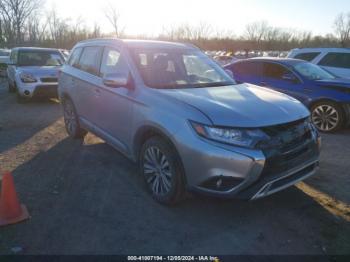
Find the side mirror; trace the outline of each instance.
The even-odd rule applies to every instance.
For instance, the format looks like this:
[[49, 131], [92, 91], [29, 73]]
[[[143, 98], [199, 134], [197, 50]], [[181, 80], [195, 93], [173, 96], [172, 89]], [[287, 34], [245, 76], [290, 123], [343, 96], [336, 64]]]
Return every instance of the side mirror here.
[[107, 74], [103, 79], [103, 84], [109, 87], [114, 88], [126, 87], [128, 85], [129, 79], [129, 75], [127, 74]]

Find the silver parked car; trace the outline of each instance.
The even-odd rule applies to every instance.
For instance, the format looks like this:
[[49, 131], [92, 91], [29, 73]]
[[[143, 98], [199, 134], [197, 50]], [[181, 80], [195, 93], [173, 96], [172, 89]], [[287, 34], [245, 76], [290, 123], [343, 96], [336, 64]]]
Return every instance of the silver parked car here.
[[13, 92], [17, 91], [17, 96], [18, 102], [23, 102], [34, 97], [57, 97], [58, 77], [58, 73], [65, 60], [61, 52], [57, 49], [35, 48], [30, 48], [27, 47], [23, 48], [16, 48], [12, 49], [8, 66], [8, 72], [9, 92]]
[[169, 204], [179, 201], [187, 189], [222, 197], [239, 197], [247, 199], [259, 199], [288, 187], [314, 174], [319, 164], [320, 139], [317, 131], [310, 121], [310, 113], [300, 102], [286, 95], [270, 90], [246, 84], [238, 84], [216, 63], [194, 46], [176, 43], [148, 41], [105, 39], [80, 42], [73, 49], [67, 64], [63, 66], [59, 81], [59, 97], [62, 102], [67, 133], [73, 138], [83, 138], [87, 131], [94, 133], [128, 157], [139, 164], [141, 172], [152, 195], [159, 202]]
[[11, 51], [7, 49], [0, 49], [0, 78], [3, 77], [7, 77], [7, 66], [9, 62], [9, 58], [10, 54]]

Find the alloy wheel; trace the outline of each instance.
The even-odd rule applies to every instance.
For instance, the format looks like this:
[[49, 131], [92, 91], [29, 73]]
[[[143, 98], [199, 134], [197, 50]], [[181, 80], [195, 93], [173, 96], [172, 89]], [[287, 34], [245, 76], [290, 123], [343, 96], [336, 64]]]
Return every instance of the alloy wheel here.
[[75, 131], [77, 126], [76, 117], [72, 103], [69, 101], [68, 101], [64, 103], [64, 118], [65, 124], [69, 134], [73, 134]]
[[169, 193], [171, 189], [172, 177], [173, 175], [170, 166], [170, 164], [166, 156], [159, 148], [155, 147], [149, 147], [144, 154], [143, 168], [143, 172], [146, 178], [147, 183], [154, 194], [159, 195], [165, 195]]
[[329, 105], [320, 105], [313, 110], [312, 115], [312, 120], [313, 122], [319, 130], [326, 132], [332, 131], [334, 129], [338, 126], [340, 119], [340, 117], [338, 111], [333, 106]]

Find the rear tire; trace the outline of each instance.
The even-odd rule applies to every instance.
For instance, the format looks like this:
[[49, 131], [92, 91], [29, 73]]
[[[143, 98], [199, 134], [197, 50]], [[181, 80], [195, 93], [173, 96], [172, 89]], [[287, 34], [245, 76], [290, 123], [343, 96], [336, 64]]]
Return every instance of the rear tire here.
[[62, 102], [64, 119], [66, 130], [69, 136], [74, 139], [82, 139], [86, 136], [87, 132], [87, 131], [81, 128], [80, 125], [78, 118], [79, 119], [74, 106], [73, 102], [69, 99], [65, 98]]
[[184, 198], [185, 192], [185, 177], [182, 165], [177, 153], [173, 146], [166, 140], [160, 137], [152, 137], [146, 141], [142, 147], [139, 160], [141, 173], [145, 179], [147, 186], [153, 197], [159, 203], [167, 205], [173, 205], [178, 203]]
[[337, 131], [343, 127], [345, 122], [345, 115], [343, 110], [341, 106], [335, 102], [327, 101], [321, 101], [313, 105], [311, 109], [311, 115], [312, 121], [319, 131], [326, 133], [332, 133]]

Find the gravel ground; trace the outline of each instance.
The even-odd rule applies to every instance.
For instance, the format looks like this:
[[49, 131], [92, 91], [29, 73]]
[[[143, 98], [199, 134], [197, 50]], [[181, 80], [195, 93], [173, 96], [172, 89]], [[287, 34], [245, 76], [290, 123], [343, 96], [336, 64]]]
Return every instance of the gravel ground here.
[[267, 198], [254, 202], [249, 202], [234, 200], [222, 200], [194, 195], [176, 207], [168, 208], [155, 203], [147, 193], [142, 179], [138, 174], [135, 165], [95, 136], [89, 134], [84, 142], [70, 140], [65, 133], [60, 106], [57, 101], [38, 102], [18, 105], [14, 95], [8, 93], [4, 82], [0, 87], [0, 169], [13, 171], [18, 193], [23, 203], [27, 205], [32, 217], [29, 221], [0, 229], [0, 254], [11, 254], [16, 250], [23, 254], [209, 254], [319, 254], [323, 255], [350, 254], [350, 130], [344, 130], [336, 135], [323, 135], [323, 150], [320, 170], [317, 175], [298, 185]]

